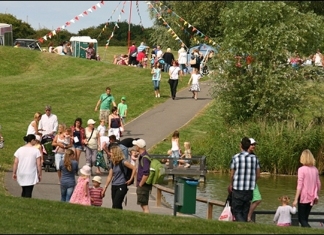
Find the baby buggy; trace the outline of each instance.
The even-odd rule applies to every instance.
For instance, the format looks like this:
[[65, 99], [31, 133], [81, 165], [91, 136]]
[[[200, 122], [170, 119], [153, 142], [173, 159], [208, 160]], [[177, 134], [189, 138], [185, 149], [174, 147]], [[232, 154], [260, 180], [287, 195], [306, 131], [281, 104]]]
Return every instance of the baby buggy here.
[[54, 153], [52, 144], [53, 138], [50, 136], [46, 135], [42, 137], [41, 143], [43, 147], [43, 160], [44, 158], [43, 166], [45, 170], [45, 172], [49, 172], [51, 168], [55, 168], [54, 169], [56, 172], [55, 161], [55, 153]]
[[151, 61], [151, 68], [153, 68], [155, 63], [158, 62], [159, 62], [161, 70], [162, 71], [164, 72], [164, 68], [165, 62], [163, 59], [164, 58], [159, 58], [161, 59], [157, 60], [154, 58], [152, 58]]

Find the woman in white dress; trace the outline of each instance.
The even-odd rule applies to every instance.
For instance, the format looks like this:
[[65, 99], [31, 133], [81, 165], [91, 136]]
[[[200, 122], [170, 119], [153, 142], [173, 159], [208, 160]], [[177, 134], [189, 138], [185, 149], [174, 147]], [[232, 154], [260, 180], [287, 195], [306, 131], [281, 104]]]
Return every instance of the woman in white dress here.
[[27, 129], [27, 131], [26, 136], [30, 134], [38, 135], [42, 136], [42, 134], [38, 131], [42, 131], [42, 129], [38, 129], [38, 124], [41, 118], [42, 114], [40, 112], [36, 112], [34, 115], [34, 117], [33, 122], [32, 120]]
[[12, 178], [17, 181], [22, 188], [22, 192], [21, 196], [24, 197], [31, 198], [33, 189], [35, 184], [41, 181], [42, 172], [41, 161], [41, 155], [39, 149], [34, 147], [36, 138], [34, 134], [30, 134], [26, 136], [25, 135], [24, 139], [27, 144], [19, 148], [14, 154], [15, 158], [13, 166], [13, 173]]

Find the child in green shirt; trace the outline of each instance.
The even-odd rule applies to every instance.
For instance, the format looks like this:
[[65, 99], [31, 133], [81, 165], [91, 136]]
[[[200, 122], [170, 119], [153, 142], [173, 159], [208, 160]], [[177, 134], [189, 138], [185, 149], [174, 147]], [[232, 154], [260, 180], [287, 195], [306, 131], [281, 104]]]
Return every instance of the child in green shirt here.
[[126, 122], [127, 110], [126, 97], [123, 96], [121, 99], [121, 102], [119, 103], [117, 107], [118, 111], [117, 111], [119, 115], [120, 116], [124, 126]]

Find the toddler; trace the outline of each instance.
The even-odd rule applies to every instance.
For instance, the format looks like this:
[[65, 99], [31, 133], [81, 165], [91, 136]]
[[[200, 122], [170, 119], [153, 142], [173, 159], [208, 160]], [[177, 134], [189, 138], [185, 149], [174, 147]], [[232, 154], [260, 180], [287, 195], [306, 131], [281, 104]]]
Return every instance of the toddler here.
[[91, 205], [94, 206], [102, 206], [102, 201], [103, 203], [102, 196], [103, 189], [104, 188], [100, 187], [101, 181], [101, 177], [99, 176], [94, 176], [92, 180], [93, 185], [90, 189], [90, 195]]
[[80, 170], [80, 175], [78, 179], [77, 185], [76, 185], [70, 200], [70, 203], [84, 205], [91, 205], [90, 195], [89, 188], [89, 179], [91, 174], [91, 170], [90, 166], [86, 165], [84, 165]]
[[[70, 145], [71, 143], [72, 130], [69, 128], [67, 128], [64, 133], [64, 139], [63, 144], [65, 147]], [[60, 147], [58, 146], [57, 145], [54, 151], [56, 153]]]
[[274, 222], [277, 223], [277, 226], [290, 226], [291, 224], [291, 214], [295, 214], [296, 212], [296, 207], [291, 207], [289, 204], [290, 198], [287, 196], [283, 196], [278, 199], [281, 201], [282, 205], [277, 208], [276, 213], [274, 217]]
[[135, 149], [131, 149], [130, 152], [131, 163], [134, 167], [136, 165], [136, 161], [138, 158], [138, 153]]
[[[183, 158], [191, 158], [191, 151], [190, 142], [184, 142], [184, 154], [180, 157]], [[179, 160], [178, 163], [179, 161], [179, 165], [183, 165], [185, 168], [189, 168], [190, 166], [191, 161], [189, 160]]]
[[103, 119], [100, 120], [100, 124], [97, 128], [98, 133], [99, 131], [100, 136], [104, 136], [106, 131], [105, 120]]

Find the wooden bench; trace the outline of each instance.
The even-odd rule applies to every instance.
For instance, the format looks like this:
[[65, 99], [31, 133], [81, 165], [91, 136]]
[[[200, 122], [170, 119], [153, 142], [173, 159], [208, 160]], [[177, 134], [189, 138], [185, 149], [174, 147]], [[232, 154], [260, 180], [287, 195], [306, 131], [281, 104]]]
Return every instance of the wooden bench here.
[[181, 160], [191, 160], [191, 164], [190, 168], [178, 167], [174, 168], [173, 166], [173, 162], [175, 159], [170, 157], [167, 155], [150, 155], [150, 157], [155, 159], [162, 160], [169, 160], [169, 164], [167, 165], [163, 164], [165, 165], [165, 171], [167, 176], [172, 177], [173, 182], [175, 176], [181, 176], [179, 175], [188, 176], [199, 176], [199, 182], [206, 182], [207, 167], [206, 164], [206, 156], [194, 156], [191, 158], [181, 158]]

